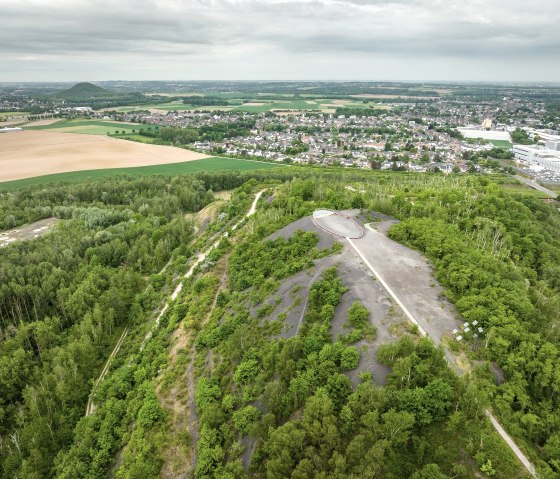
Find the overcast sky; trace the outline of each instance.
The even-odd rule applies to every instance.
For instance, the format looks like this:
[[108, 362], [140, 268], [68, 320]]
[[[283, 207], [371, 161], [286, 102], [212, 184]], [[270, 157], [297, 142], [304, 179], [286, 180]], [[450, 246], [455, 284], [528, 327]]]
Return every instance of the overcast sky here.
[[236, 0], [0, 0], [0, 81], [171, 80], [257, 79], [302, 80], [417, 80], [494, 81], [560, 81], [560, 8], [557, 0]]

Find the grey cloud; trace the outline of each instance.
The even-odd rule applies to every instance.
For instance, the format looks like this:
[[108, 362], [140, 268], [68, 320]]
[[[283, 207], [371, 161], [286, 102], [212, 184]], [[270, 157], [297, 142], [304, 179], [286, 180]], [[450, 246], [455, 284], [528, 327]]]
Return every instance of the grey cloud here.
[[[362, 73], [361, 63], [391, 57], [435, 65], [434, 79], [438, 77], [437, 64], [446, 65], [450, 58], [463, 58], [467, 66], [492, 60], [515, 72], [515, 62], [528, 57], [546, 62], [546, 71], [551, 72], [550, 61], [555, 58], [559, 66], [560, 36], [560, 14], [555, 6], [556, 0], [538, 0], [529, 6], [519, 0], [447, 0], [205, 0], [122, 0], [118, 2], [87, 0], [3, 0], [0, 34], [0, 58], [4, 67], [0, 72], [0, 81], [4, 79], [2, 71], [9, 72], [11, 80], [20, 71], [36, 70], [29, 62], [43, 62], [51, 65], [50, 76], [57, 70], [66, 71], [72, 62], [84, 70], [95, 65], [110, 74], [121, 67], [124, 79], [127, 72], [142, 67], [151, 74], [152, 68], [166, 66], [187, 76], [197, 64], [210, 74], [237, 75], [257, 72], [262, 76], [275, 74], [277, 68], [268, 64], [274, 60], [285, 62], [284, 71], [294, 78], [306, 77], [313, 72], [313, 64], [331, 61], [333, 73], [337, 73], [336, 62], [344, 63], [351, 72]], [[180, 58], [188, 62], [188, 67], [177, 70]], [[553, 74], [560, 78], [560, 66], [555, 67]]]

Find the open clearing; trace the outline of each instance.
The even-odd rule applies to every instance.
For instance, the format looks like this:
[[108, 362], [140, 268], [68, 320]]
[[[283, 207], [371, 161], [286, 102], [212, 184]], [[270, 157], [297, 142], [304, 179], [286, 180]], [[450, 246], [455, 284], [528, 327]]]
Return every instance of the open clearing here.
[[48, 232], [60, 220], [56, 218], [48, 218], [29, 224], [19, 226], [11, 230], [0, 232], [0, 248], [7, 246], [12, 243], [36, 238]]
[[191, 161], [209, 157], [203, 154], [169, 146], [160, 146], [120, 140], [104, 136], [80, 135], [47, 131], [24, 131], [4, 134], [0, 138], [0, 181], [9, 181], [50, 174], [74, 171], [164, 164]]

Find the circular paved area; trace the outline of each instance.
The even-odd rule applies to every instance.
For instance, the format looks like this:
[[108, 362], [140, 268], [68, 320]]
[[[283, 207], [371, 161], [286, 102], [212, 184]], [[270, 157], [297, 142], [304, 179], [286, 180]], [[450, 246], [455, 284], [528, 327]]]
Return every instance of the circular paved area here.
[[322, 229], [334, 235], [341, 237], [353, 239], [357, 239], [363, 236], [364, 232], [361, 226], [351, 218], [338, 212], [330, 210], [316, 210], [313, 214], [313, 221]]

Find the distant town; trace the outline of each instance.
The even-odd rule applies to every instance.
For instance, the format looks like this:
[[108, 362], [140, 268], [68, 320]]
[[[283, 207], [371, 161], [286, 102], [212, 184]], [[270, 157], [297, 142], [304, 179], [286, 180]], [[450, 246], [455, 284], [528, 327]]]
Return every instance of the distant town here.
[[[338, 90], [328, 95], [258, 91], [258, 83], [251, 91], [238, 94], [217, 87], [185, 85], [161, 84], [157, 93], [116, 93], [110, 99], [84, 94], [57, 98], [55, 93], [36, 95], [31, 89], [4, 88], [0, 109], [4, 114], [0, 131], [13, 132], [38, 119], [61, 118], [77, 122], [82, 120], [139, 125], [133, 130], [106, 129], [108, 135], [131, 140], [178, 144], [204, 153], [291, 164], [336, 165], [353, 168], [453, 173], [504, 170], [522, 173], [542, 182], [560, 183], [560, 142], [558, 113], [546, 100], [547, 90], [510, 88], [480, 89], [466, 95], [455, 86], [447, 90], [430, 86], [401, 88], [392, 94], [362, 93], [349, 86], [343, 95]], [[168, 129], [182, 129], [193, 133], [186, 142]], [[89, 83], [84, 88], [100, 88]]]

